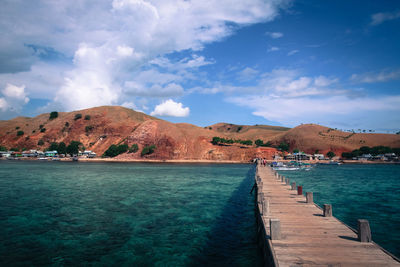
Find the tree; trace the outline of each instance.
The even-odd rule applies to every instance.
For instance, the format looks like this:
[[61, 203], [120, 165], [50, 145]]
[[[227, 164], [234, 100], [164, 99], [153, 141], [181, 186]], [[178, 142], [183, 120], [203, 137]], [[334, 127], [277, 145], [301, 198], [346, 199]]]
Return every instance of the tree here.
[[65, 122], [65, 127], [69, 127], [69, 122]]
[[46, 128], [42, 128], [41, 127], [40, 132], [44, 133], [46, 130]]
[[337, 155], [332, 151], [329, 151], [326, 155], [331, 159]]
[[7, 151], [7, 148], [4, 146], [0, 146], [0, 151]]
[[108, 157], [114, 157], [120, 154], [124, 153], [128, 151], [128, 145], [126, 144], [117, 145], [113, 144], [104, 152], [103, 156]]
[[69, 145], [67, 146], [66, 151], [67, 153], [72, 155], [77, 154], [79, 153], [79, 149], [82, 145], [82, 143], [78, 141], [71, 141]]
[[47, 150], [48, 151], [58, 151], [58, 146], [59, 146], [57, 142], [52, 142]]
[[136, 153], [138, 150], [139, 149], [137, 144], [136, 143], [132, 145], [129, 150], [129, 153]]
[[56, 111], [54, 111], [50, 113], [49, 120], [52, 120], [58, 117], [58, 112]]
[[353, 158], [353, 154], [350, 152], [343, 152], [341, 156], [343, 158], [348, 159], [352, 159]]
[[264, 144], [262, 140], [261, 139], [257, 139], [255, 142], [255, 145], [258, 146], [263, 146]]
[[297, 148], [293, 150], [293, 153], [299, 153], [299, 148], [298, 150]]
[[91, 132], [94, 128], [94, 126], [90, 125], [85, 127], [85, 132], [87, 133]]
[[20, 130], [20, 131], [17, 132], [17, 136], [21, 136], [24, 135], [24, 132]]
[[154, 153], [154, 151], [156, 148], [156, 146], [154, 145], [149, 145], [151, 146], [146, 146], [142, 149], [141, 154], [141, 156], [148, 155]]
[[282, 151], [289, 151], [289, 144], [288, 144], [285, 142], [281, 142], [279, 146], [277, 147]]
[[212, 142], [213, 145], [218, 145], [221, 140], [221, 138], [219, 137], [213, 137]]
[[40, 139], [37, 144], [37, 145], [42, 146], [44, 145], [44, 141], [41, 139]]
[[66, 148], [67, 149], [65, 142], [64, 144], [64, 142], [60, 142], [58, 145], [58, 149], [57, 150], [59, 154], [66, 154], [67, 152]]
[[90, 120], [91, 118], [91, 116], [89, 115], [85, 115], [84, 120]]
[[78, 113], [79, 114], [75, 114], [74, 120], [77, 120], [82, 118], [82, 114]]

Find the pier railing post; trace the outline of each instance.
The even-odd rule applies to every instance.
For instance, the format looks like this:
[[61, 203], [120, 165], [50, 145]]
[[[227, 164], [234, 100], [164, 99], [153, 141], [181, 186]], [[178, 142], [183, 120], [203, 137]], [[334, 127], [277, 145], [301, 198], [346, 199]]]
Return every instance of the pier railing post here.
[[281, 229], [280, 220], [278, 219], [270, 219], [270, 234], [271, 240], [277, 240], [281, 239]]
[[297, 189], [297, 193], [298, 195], [302, 195], [303, 193], [303, 187], [302, 186], [298, 186]]
[[332, 205], [330, 204], [324, 204], [323, 207], [323, 213], [324, 217], [331, 217], [332, 215]]
[[284, 182], [285, 178], [284, 176], [281, 176], [281, 182]]
[[313, 193], [311, 192], [306, 192], [306, 202], [309, 203], [313, 203]]
[[269, 210], [269, 202], [268, 198], [264, 198], [262, 202], [262, 216], [268, 216]]
[[294, 182], [292, 182], [291, 186], [291, 190], [296, 190], [296, 183]]
[[289, 185], [290, 183], [290, 181], [287, 177], [286, 179], [286, 185]]
[[372, 240], [371, 236], [371, 232], [368, 220], [362, 219], [358, 219], [358, 240], [361, 242], [371, 242]]
[[258, 192], [257, 200], [258, 204], [262, 204], [262, 201], [264, 197], [264, 193], [260, 192]]

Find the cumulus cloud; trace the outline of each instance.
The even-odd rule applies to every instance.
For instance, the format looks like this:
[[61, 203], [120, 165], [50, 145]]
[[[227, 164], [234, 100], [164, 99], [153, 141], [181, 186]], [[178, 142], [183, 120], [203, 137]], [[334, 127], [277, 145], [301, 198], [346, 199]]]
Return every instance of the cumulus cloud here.
[[279, 32], [266, 32], [266, 36], [267, 35], [272, 38], [275, 39], [277, 39], [283, 37], [283, 33]]
[[160, 116], [181, 117], [185, 117], [189, 116], [190, 111], [189, 107], [183, 107], [183, 104], [181, 103], [174, 102], [173, 100], [169, 99], [156, 106], [154, 110], [150, 115], [155, 116]]
[[376, 13], [371, 16], [371, 22], [370, 24], [374, 26], [378, 25], [386, 21], [392, 20], [400, 18], [400, 10], [396, 10], [398, 11], [390, 12], [386, 12]]
[[391, 80], [395, 80], [400, 79], [400, 69], [396, 70], [392, 70], [390, 71], [386, 70], [378, 72], [370, 72], [362, 74], [353, 74], [350, 79], [355, 82], [367, 83], [386, 82]]
[[0, 98], [0, 110], [4, 112], [6, 111], [19, 112], [22, 108], [23, 106], [29, 102], [29, 99], [25, 91], [25, 87], [24, 85], [20, 86], [18, 86], [11, 84], [7, 84], [5, 88], [1, 91], [3, 97]]
[[[205, 2], [200, 0], [191, 1], [171, 0], [160, 1], [128, 0], [98, 0], [95, 4], [90, 0], [82, 0], [77, 4], [67, 0], [54, 1], [40, 0], [34, 2], [7, 1], [2, 3], [0, 27], [5, 34], [1, 37], [8, 42], [0, 43], [0, 71], [7, 75], [0, 75], [0, 82], [7, 83], [11, 73], [17, 73], [26, 85], [26, 89], [30, 93], [32, 83], [37, 89], [36, 94], [41, 90], [42, 96], [53, 98], [54, 102], [68, 110], [99, 105], [124, 103], [127, 97], [134, 97], [134, 92], [143, 95], [143, 87], [150, 91], [155, 90], [155, 96], [159, 95], [158, 91], [171, 92], [172, 96], [182, 91], [177, 78], [164, 83], [145, 83], [135, 78], [144, 70], [164, 68], [174, 75], [178, 75], [186, 79], [193, 79], [195, 75], [189, 71], [215, 62], [195, 54], [190, 57], [171, 62], [164, 60], [166, 55], [179, 51], [197, 51], [202, 49], [206, 44], [220, 40], [232, 34], [238, 26], [271, 21], [279, 14], [280, 9], [289, 6], [290, 0], [263, 1], [259, 0], [239, 1], [227, 1], [213, 0]], [[47, 47], [64, 56], [62, 61], [71, 60], [68, 68], [58, 62], [45, 61], [53, 68], [52, 72], [61, 72], [51, 85], [40, 79], [34, 81], [33, 76], [50, 77], [45, 71], [50, 69], [39, 67], [44, 61], [41, 55], [32, 52], [32, 47]], [[134, 91], [130, 90], [133, 82], [139, 84], [142, 89]], [[2, 55], [3, 51], [7, 51], [7, 55]], [[30, 73], [35, 70], [35, 74]]]

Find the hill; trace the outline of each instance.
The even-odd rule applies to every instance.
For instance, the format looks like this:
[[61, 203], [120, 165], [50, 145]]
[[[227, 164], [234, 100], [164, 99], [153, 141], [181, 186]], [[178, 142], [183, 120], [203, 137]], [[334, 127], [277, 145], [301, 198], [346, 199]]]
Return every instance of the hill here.
[[[58, 117], [50, 119], [50, 113], [42, 114], [34, 118], [20, 117], [7, 121], [0, 121], [0, 145], [10, 148], [16, 148], [20, 150], [33, 149], [45, 150], [53, 142], [63, 142], [68, 145], [71, 141], [80, 141], [87, 150], [91, 150], [101, 155], [113, 144], [126, 144], [130, 147], [134, 144], [138, 144], [139, 152], [121, 154], [116, 158], [125, 159], [137, 159], [141, 158], [158, 159], [216, 160], [234, 160], [247, 161], [256, 156], [271, 158], [277, 151], [274, 147], [257, 147], [253, 145], [244, 145], [239, 143], [214, 145], [210, 141], [216, 136], [228, 139], [254, 140], [261, 139], [264, 143], [268, 141], [276, 146], [283, 142], [287, 142], [292, 150], [296, 148], [309, 153], [317, 151], [324, 154], [331, 150], [338, 154], [345, 151], [351, 151], [362, 146], [372, 146], [383, 145], [393, 147], [400, 147], [400, 136], [391, 134], [367, 134], [342, 132], [323, 126], [312, 124], [301, 125], [292, 129], [283, 127], [263, 125], [248, 126], [220, 123], [205, 127], [199, 127], [191, 124], [181, 123], [176, 124], [119, 106], [104, 106], [70, 112], [59, 112]], [[139, 153], [145, 146], [156, 145], [155, 153], [143, 156]]]

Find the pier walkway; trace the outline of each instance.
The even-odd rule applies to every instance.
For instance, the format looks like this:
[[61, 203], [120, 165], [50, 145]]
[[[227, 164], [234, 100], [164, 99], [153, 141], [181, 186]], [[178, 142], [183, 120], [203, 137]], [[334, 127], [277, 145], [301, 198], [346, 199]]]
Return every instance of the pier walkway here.
[[397, 260], [385, 252], [374, 242], [360, 242], [357, 234], [342, 222], [332, 216], [324, 217], [322, 210], [309, 199], [309, 204], [303, 194], [299, 195], [297, 189], [292, 191], [292, 186], [287, 184], [287, 179], [278, 175], [269, 167], [258, 165], [256, 173], [259, 229], [261, 236], [265, 236], [260, 241], [268, 258], [266, 265], [279, 266], [400, 266]]

